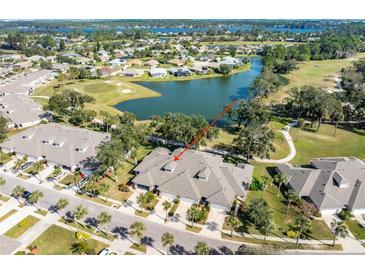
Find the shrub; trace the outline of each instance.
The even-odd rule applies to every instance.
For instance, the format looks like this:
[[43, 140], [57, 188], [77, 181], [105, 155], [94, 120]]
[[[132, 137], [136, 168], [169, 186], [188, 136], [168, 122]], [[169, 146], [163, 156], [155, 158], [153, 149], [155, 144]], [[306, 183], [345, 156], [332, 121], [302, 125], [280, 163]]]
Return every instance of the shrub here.
[[263, 190], [263, 183], [258, 179], [254, 177], [252, 183], [250, 185], [249, 189], [252, 191], [259, 191]]
[[25, 227], [29, 225], [30, 224], [29, 220], [25, 219], [23, 220], [19, 223], [19, 227]]
[[148, 203], [149, 203], [155, 198], [155, 194], [153, 192], [149, 191], [147, 192], [146, 192], [145, 196], [147, 204]]
[[175, 198], [173, 201], [174, 204], [179, 204], [180, 203], [180, 199], [179, 198]]
[[80, 231], [81, 232], [77, 232], [76, 234], [76, 238], [80, 240], [81, 239], [88, 239], [91, 237], [89, 235], [85, 233]]
[[287, 236], [291, 238], [297, 238], [298, 236], [298, 232], [296, 232], [292, 230], [288, 230], [286, 233]]
[[24, 251], [19, 251], [14, 254], [16, 255], [26, 255], [26, 252]]
[[343, 209], [337, 214], [340, 219], [344, 221], [346, 221], [352, 218], [353, 216], [349, 210], [345, 208]]
[[122, 184], [119, 186], [119, 190], [123, 192], [129, 192], [130, 190], [130, 188], [126, 185]]

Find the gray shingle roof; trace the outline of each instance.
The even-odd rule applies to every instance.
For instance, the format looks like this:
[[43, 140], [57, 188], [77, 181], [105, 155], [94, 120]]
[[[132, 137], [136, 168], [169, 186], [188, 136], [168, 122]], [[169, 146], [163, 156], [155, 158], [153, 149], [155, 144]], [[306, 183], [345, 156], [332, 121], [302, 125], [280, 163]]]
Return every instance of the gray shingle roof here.
[[33, 101], [29, 96], [20, 94], [12, 94], [0, 97], [0, 111], [1, 115], [8, 119], [11, 122], [19, 126], [28, 123], [38, 122], [48, 116], [46, 112], [44, 112], [38, 104]]
[[311, 162], [313, 168], [305, 168], [295, 167], [285, 164], [278, 167], [279, 171], [289, 176], [289, 185], [302, 196], [308, 196], [319, 209], [337, 209], [347, 207], [351, 210], [361, 209], [365, 209], [365, 163], [357, 158], [349, 158], [343, 157], [341, 158], [325, 158], [313, 159]]
[[167, 148], [157, 148], [144, 158], [144, 159], [134, 170], [137, 174], [132, 180], [133, 183], [150, 187], [158, 186], [159, 190], [173, 195], [188, 198], [197, 201], [204, 197], [211, 203], [227, 207], [231, 205], [235, 196], [240, 195], [244, 195], [244, 188], [243, 183], [250, 184], [252, 180], [253, 167], [247, 164], [242, 168], [223, 162], [223, 158], [220, 156], [204, 152], [193, 150], [186, 151], [179, 161], [173, 162], [173, 156], [179, 153], [182, 149], [178, 149], [171, 153]]
[[79, 166], [80, 167], [85, 167], [92, 163], [96, 154], [96, 147], [104, 140], [109, 139], [107, 134], [79, 128], [66, 126], [54, 123], [50, 123], [48, 124], [41, 124], [23, 131], [10, 137], [9, 139], [0, 145], [1, 148], [13, 151], [19, 153], [37, 158], [44, 156], [46, 160], [69, 167]]

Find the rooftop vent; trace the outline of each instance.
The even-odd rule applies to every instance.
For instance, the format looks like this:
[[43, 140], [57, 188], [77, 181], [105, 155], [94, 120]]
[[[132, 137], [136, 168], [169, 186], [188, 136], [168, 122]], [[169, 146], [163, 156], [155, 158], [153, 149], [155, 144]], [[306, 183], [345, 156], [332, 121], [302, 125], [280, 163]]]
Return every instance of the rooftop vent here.
[[208, 180], [210, 173], [211, 175], [211, 170], [207, 167], [204, 168], [198, 172], [197, 176], [200, 180], [204, 180], [204, 181]]
[[339, 188], [347, 188], [348, 186], [348, 181], [346, 179], [336, 172], [333, 175], [333, 179]]
[[173, 162], [169, 162], [164, 165], [163, 170], [169, 172], [173, 172], [177, 164], [176, 161], [171, 161]]

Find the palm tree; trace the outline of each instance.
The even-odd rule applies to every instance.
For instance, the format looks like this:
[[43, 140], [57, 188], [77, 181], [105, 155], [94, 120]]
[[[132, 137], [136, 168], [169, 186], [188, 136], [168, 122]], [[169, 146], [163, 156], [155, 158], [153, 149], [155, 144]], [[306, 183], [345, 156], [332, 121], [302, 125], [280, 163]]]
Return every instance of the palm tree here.
[[109, 222], [110, 224], [112, 217], [112, 215], [106, 212], [102, 212], [98, 215], [97, 219], [97, 223], [103, 225], [104, 225], [104, 233], [107, 234], [107, 227], [106, 227]]
[[105, 183], [101, 183], [99, 186], [98, 191], [101, 195], [105, 196], [105, 200], [106, 202], [108, 201], [107, 192], [109, 191], [110, 187], [111, 186]]
[[302, 233], [307, 231], [311, 229], [311, 221], [307, 218], [301, 215], [300, 215], [295, 218], [293, 229], [294, 228], [297, 233], [297, 238], [296, 243], [298, 246], [300, 235], [301, 237]]
[[280, 194], [280, 191], [282, 184], [286, 184], [288, 180], [288, 178], [285, 174], [281, 173], [276, 175], [275, 174], [273, 181], [278, 185], [278, 189], [277, 196], [281, 195]]
[[90, 248], [88, 242], [86, 241], [77, 241], [79, 242], [75, 242], [71, 247], [71, 250], [73, 254], [77, 254], [81, 255], [86, 253]]
[[130, 229], [129, 234], [136, 237], [139, 240], [138, 247], [141, 243], [142, 245], [142, 240], [144, 233], [146, 229], [144, 223], [140, 222], [134, 222], [130, 227]]
[[199, 241], [201, 242], [197, 242], [196, 246], [194, 248], [196, 256], [197, 255], [209, 255], [210, 252], [210, 248], [207, 243], [203, 242]]
[[[61, 199], [63, 198], [59, 199], [57, 203], [56, 204], [57, 211], [63, 210], [64, 209], [68, 206], [69, 202], [67, 199]], [[63, 216], [61, 217], [64, 217], [64, 214], [62, 214]]]
[[169, 253], [170, 248], [173, 244], [174, 242], [174, 235], [170, 233], [167, 233], [167, 232], [163, 234], [161, 238], [161, 241], [163, 245], [163, 247], [167, 247], [167, 256]]
[[262, 224], [260, 228], [260, 233], [261, 231], [264, 235], [264, 240], [266, 240], [266, 237], [270, 234], [275, 230], [275, 224], [270, 220], [265, 221], [263, 224]]
[[44, 196], [42, 192], [37, 190], [35, 192], [34, 190], [30, 196], [29, 195], [28, 202], [36, 207], [36, 205], [39, 201]]
[[166, 213], [165, 220], [165, 222], [167, 222], [168, 216], [168, 211], [171, 207], [172, 206], [171, 201], [170, 203], [167, 199], [166, 201], [164, 201], [162, 205], [163, 205], [163, 207]]
[[137, 199], [136, 200], [139, 207], [140, 208], [139, 211], [142, 212], [142, 207], [145, 202], [146, 204], [146, 195], [145, 195], [142, 193], [140, 193], [137, 197]]
[[338, 235], [339, 236], [342, 238], [345, 238], [348, 234], [349, 233], [347, 225], [342, 221], [338, 221], [335, 219], [333, 219], [332, 223], [331, 221], [331, 226], [333, 233], [334, 238], [333, 241], [333, 246], [335, 246], [335, 242]]
[[289, 190], [286, 195], [287, 203], [288, 203], [287, 206], [287, 210], [286, 215], [290, 214], [289, 213], [289, 211], [291, 203], [296, 202], [300, 199], [299, 195], [294, 191], [293, 190]]
[[194, 227], [194, 223], [198, 220], [201, 214], [201, 212], [196, 204], [193, 205], [188, 209], [187, 214], [188, 218], [192, 223], [191, 227], [193, 228]]
[[17, 199], [20, 204], [21, 206], [22, 204], [19, 198], [22, 196], [25, 191], [25, 188], [19, 185], [17, 185], [12, 191], [12, 196], [13, 196]]
[[1, 193], [1, 187], [5, 185], [6, 184], [6, 180], [2, 177], [0, 177], [0, 198], [2, 194]]
[[78, 221], [80, 220], [88, 214], [88, 212], [87, 208], [81, 205], [79, 205], [73, 210], [72, 214], [76, 227], [77, 231], [78, 229]]
[[240, 219], [239, 221], [238, 217], [230, 215], [227, 219], [227, 223], [229, 224], [231, 232], [230, 235], [231, 238], [233, 235], [233, 231], [237, 229], [238, 229], [238, 228], [241, 224]]

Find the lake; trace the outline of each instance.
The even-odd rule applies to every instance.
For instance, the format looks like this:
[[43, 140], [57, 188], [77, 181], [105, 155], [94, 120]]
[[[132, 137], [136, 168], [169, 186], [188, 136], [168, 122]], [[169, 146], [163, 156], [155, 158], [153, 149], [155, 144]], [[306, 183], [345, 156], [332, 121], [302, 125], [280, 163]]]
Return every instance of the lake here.
[[262, 61], [260, 57], [251, 57], [251, 69], [247, 71], [223, 77], [219, 77], [208, 79], [185, 81], [155, 82], [137, 82], [141, 85], [160, 93], [160, 97], [137, 99], [123, 102], [115, 106], [118, 110], [131, 112], [135, 113], [138, 119], [147, 119], [153, 115], [162, 115], [168, 112], [180, 112], [186, 114], [201, 114], [209, 120], [213, 120], [223, 109], [225, 105], [230, 103], [237, 98], [244, 98], [248, 97], [248, 89], [255, 78], [261, 73], [262, 67]]

